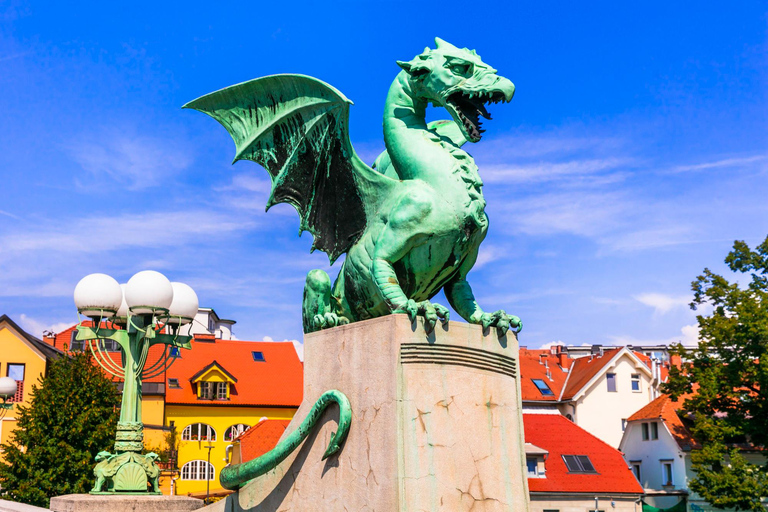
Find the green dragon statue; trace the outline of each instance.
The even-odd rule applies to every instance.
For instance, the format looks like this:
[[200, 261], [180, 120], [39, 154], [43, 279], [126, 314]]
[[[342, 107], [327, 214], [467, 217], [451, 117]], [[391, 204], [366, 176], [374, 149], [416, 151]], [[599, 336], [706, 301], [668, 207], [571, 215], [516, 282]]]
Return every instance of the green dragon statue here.
[[[402, 69], [389, 89], [384, 112], [384, 137], [387, 150], [370, 167], [361, 161], [350, 144], [348, 126], [350, 102], [340, 91], [316, 79], [300, 75], [275, 75], [249, 81], [201, 97], [183, 106], [204, 112], [222, 124], [236, 142], [236, 160], [252, 160], [267, 168], [273, 183], [266, 209], [281, 201], [295, 206], [301, 218], [300, 232], [308, 229], [314, 237], [312, 248], [327, 252], [332, 264], [342, 253], [348, 253], [335, 284], [323, 270], [313, 270], [307, 276], [303, 305], [303, 328], [307, 332], [393, 313], [407, 313], [413, 321], [417, 315], [424, 317], [427, 330], [431, 332], [438, 320], [448, 321], [448, 308], [429, 301], [443, 288], [450, 304], [467, 322], [500, 329], [501, 333], [522, 327], [520, 319], [501, 310], [486, 313], [477, 303], [467, 279], [488, 229], [481, 179], [472, 157], [461, 148], [465, 142], [478, 142], [482, 136], [480, 117], [491, 119], [485, 104], [511, 101], [515, 88], [511, 81], [500, 76], [472, 50], [460, 49], [438, 38], [435, 49], [428, 48], [409, 62], [397, 62]], [[429, 104], [447, 109], [453, 120], [425, 123], [425, 111]]]

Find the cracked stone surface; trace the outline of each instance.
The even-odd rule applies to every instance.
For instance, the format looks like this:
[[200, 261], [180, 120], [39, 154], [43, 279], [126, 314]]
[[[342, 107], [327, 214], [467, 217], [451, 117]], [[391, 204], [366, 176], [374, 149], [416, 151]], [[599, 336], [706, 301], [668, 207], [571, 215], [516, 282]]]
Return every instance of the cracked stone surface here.
[[[511, 332], [500, 340], [494, 330], [484, 335], [480, 327], [454, 321], [426, 335], [422, 321], [413, 326], [405, 315], [391, 315], [305, 335], [304, 401], [285, 433], [295, 430], [319, 395], [332, 388], [347, 394], [353, 410], [350, 433], [340, 453], [324, 461], [321, 457], [336, 426], [337, 408], [327, 410], [318, 427], [294, 453], [271, 472], [248, 483], [237, 493], [204, 509], [211, 512], [264, 511], [346, 511], [350, 512], [437, 511], [503, 511], [528, 512], [528, 495], [518, 380], [508, 374], [461, 364], [471, 348], [517, 360], [518, 344]], [[459, 347], [447, 358], [431, 361], [428, 354], [417, 361], [401, 362], [400, 348], [403, 343]]]

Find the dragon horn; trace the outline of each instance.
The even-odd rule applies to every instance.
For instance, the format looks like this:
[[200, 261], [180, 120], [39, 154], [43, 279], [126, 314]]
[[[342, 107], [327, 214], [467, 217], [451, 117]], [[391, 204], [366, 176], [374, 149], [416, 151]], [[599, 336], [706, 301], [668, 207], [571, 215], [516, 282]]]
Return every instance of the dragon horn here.
[[438, 37], [435, 37], [435, 42], [437, 49], [454, 49], [458, 50], [459, 49], [450, 43]]

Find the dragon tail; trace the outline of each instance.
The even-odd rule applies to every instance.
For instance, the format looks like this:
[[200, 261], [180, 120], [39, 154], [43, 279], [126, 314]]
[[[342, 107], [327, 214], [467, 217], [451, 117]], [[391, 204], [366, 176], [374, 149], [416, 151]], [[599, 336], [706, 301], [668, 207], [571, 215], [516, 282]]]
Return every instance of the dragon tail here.
[[349, 401], [345, 395], [337, 390], [330, 390], [322, 394], [312, 407], [307, 416], [296, 430], [280, 442], [272, 450], [252, 460], [234, 465], [230, 465], [221, 470], [220, 481], [225, 489], [236, 490], [249, 481], [268, 472], [276, 467], [296, 449], [312, 431], [325, 409], [335, 402], [339, 407], [338, 430], [332, 434], [329, 444], [323, 456], [323, 460], [339, 451], [348, 433], [351, 423], [351, 409]]

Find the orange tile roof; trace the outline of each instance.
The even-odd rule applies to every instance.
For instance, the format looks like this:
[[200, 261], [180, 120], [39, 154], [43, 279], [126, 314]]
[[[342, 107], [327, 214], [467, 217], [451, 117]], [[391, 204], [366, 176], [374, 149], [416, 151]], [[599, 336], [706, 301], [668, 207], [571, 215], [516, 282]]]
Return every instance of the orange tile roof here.
[[[181, 388], [166, 387], [166, 404], [191, 404], [229, 406], [256, 406], [299, 407], [303, 393], [303, 366], [291, 342], [258, 342], [227, 340], [216, 340], [215, 342], [192, 341], [192, 350], [180, 350], [181, 355], [167, 371], [167, 378], [177, 378]], [[239, 381], [232, 385], [229, 401], [199, 400], [190, 381], [192, 377], [215, 360]], [[264, 358], [263, 362], [255, 362], [251, 352], [261, 352]]]
[[613, 349], [605, 350], [602, 355], [581, 357], [574, 360], [561, 399], [564, 400], [570, 400], [596, 375], [604, 368], [607, 364], [621, 349]]
[[290, 422], [290, 420], [270, 420], [269, 419], [260, 422], [246, 431], [237, 438], [240, 443], [240, 452], [241, 462], [245, 462], [260, 456], [274, 448]]
[[676, 402], [672, 401], [669, 395], [663, 394], [639, 410], [628, 418], [628, 422], [648, 420], [656, 420], [661, 419], [675, 440], [682, 449], [689, 449], [699, 447], [690, 432], [681, 419], [678, 412], [682, 407], [685, 401], [691, 395], [686, 395], [680, 396]]
[[[578, 493], [591, 493], [606, 492], [614, 494], [643, 494], [643, 489], [634, 476], [620, 452], [560, 415], [552, 414], [523, 414], [525, 441], [550, 452], [545, 461], [545, 478], [528, 478], [529, 490], [535, 492]], [[570, 473], [561, 455], [587, 455], [597, 472], [596, 474]]]
[[[563, 354], [563, 358], [553, 354], [548, 350], [539, 350], [519, 349], [519, 359], [521, 379], [521, 397], [523, 401], [557, 401], [568, 374], [562, 370], [561, 362], [567, 366], [573, 361]], [[542, 395], [532, 379], [542, 379], [552, 391], [554, 395]]]

